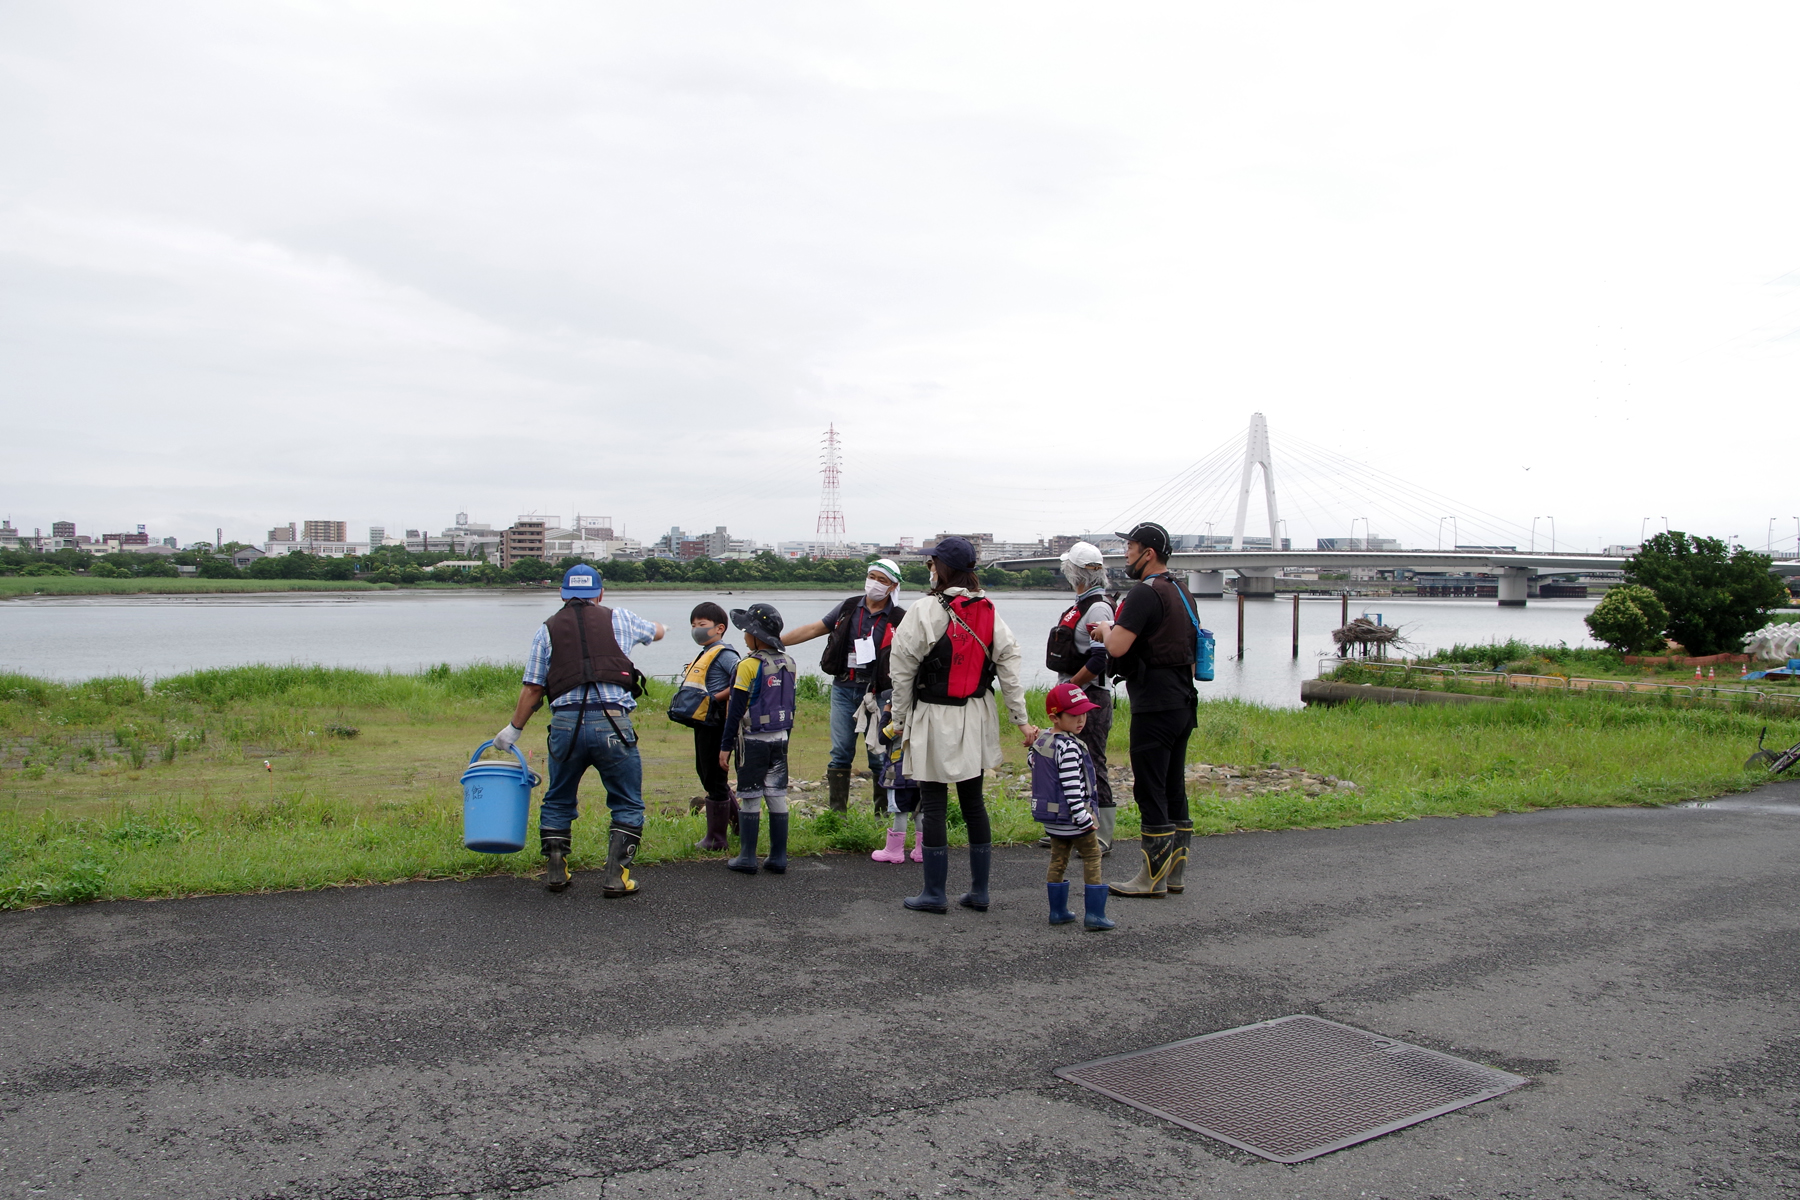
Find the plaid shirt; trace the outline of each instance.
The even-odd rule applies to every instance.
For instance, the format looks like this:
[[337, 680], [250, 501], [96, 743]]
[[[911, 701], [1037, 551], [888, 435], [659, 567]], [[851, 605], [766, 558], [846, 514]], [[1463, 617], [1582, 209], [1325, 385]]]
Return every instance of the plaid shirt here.
[[[631, 711], [636, 705], [627, 688], [611, 683], [599, 682], [579, 686], [552, 701], [552, 708], [572, 708], [584, 703], [617, 705]], [[628, 654], [636, 646], [655, 641], [655, 624], [625, 609], [613, 609], [611, 614], [614, 636], [622, 650]], [[551, 660], [551, 640], [547, 626], [540, 624], [532, 642], [522, 683], [542, 686], [547, 679]]]

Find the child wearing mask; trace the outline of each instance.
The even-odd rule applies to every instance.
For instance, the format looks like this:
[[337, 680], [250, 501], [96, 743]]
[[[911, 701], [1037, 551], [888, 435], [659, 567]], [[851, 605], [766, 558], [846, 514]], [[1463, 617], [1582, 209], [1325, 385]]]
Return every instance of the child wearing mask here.
[[[752, 875], [758, 871], [757, 849], [763, 801], [769, 805], [770, 854], [760, 868], [777, 874], [786, 873], [789, 825], [787, 744], [795, 713], [797, 675], [793, 659], [783, 652], [783, 616], [771, 605], [761, 602], [731, 612], [732, 623], [745, 632], [745, 644], [751, 653], [738, 664], [724, 727], [724, 746], [735, 746], [738, 757], [738, 778], [740, 853], [725, 864], [732, 870]], [[721, 770], [726, 766], [732, 749], [722, 748], [717, 759]]]
[[1116, 923], [1104, 914], [1109, 889], [1103, 880], [1093, 804], [1095, 795], [1095, 772], [1089, 753], [1080, 736], [1088, 714], [1098, 708], [1075, 683], [1063, 681], [1049, 691], [1045, 706], [1053, 725], [1030, 744], [1028, 756], [1032, 767], [1033, 817], [1042, 823], [1052, 844], [1047, 884], [1051, 925], [1071, 923], [1077, 919], [1068, 907], [1069, 883], [1063, 878], [1072, 852], [1080, 853], [1084, 872], [1085, 928], [1091, 931], [1113, 929]]
[[704, 850], [726, 849], [732, 804], [727, 769], [720, 763], [727, 704], [740, 658], [737, 650], [723, 641], [728, 628], [726, 612], [714, 602], [702, 602], [690, 612], [691, 637], [701, 650], [685, 670], [683, 682], [669, 709], [670, 719], [692, 726], [697, 774], [705, 796], [706, 835], [695, 847]]

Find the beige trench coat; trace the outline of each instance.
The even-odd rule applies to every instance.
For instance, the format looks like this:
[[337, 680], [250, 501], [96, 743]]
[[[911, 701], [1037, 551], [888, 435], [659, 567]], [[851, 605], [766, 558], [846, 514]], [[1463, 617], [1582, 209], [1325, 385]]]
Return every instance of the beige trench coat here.
[[[943, 604], [929, 594], [911, 605], [895, 633], [891, 649], [890, 672], [893, 685], [893, 721], [903, 729], [904, 773], [915, 780], [953, 783], [975, 777], [1003, 763], [995, 691], [961, 706], [913, 703], [915, 680], [920, 662], [948, 629], [949, 617]], [[996, 689], [1016, 726], [1023, 730], [1029, 722], [1020, 675], [1021, 653], [1015, 637], [996, 612], [993, 646], [990, 651], [996, 666]], [[951, 587], [945, 595], [984, 595]]]

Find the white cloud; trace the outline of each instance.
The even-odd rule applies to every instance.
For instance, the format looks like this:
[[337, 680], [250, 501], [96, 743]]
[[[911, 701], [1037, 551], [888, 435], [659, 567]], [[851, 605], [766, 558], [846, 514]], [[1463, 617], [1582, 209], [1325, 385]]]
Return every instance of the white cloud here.
[[[847, 435], [846, 507], [854, 535], [890, 537], [956, 527], [1027, 536], [1099, 522], [1267, 412], [1281, 470], [1283, 430], [1351, 453], [1523, 524], [1548, 509], [1571, 544], [1634, 539], [1644, 510], [1755, 543], [1780, 505], [1780, 472], [1751, 469], [1778, 449], [1744, 436], [1793, 400], [1800, 249], [1791, 140], [1793, 10], [1770, 4], [1718, 12], [1628, 7], [898, 5], [131, 5], [80, 2], [0, 11], [0, 396], [13, 435], [34, 448], [10, 469], [0, 503], [27, 524], [148, 522], [184, 536], [310, 516], [435, 527], [459, 506], [496, 521], [531, 508], [609, 512], [636, 528], [719, 525], [773, 539], [812, 529], [818, 433], [831, 420]], [[1324, 513], [1296, 538], [1346, 532], [1353, 513]]]

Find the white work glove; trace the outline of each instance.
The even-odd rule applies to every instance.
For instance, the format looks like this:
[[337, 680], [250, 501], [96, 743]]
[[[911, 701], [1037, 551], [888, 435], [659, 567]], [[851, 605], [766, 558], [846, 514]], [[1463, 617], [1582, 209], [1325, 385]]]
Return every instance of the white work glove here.
[[514, 726], [510, 723], [496, 734], [493, 739], [494, 745], [504, 752], [512, 751], [517, 740], [524, 731]]

